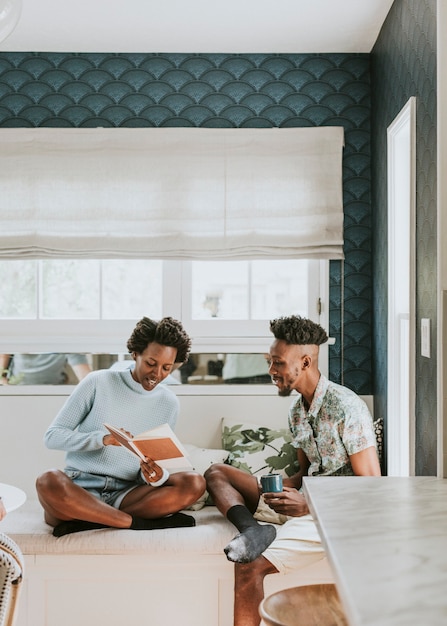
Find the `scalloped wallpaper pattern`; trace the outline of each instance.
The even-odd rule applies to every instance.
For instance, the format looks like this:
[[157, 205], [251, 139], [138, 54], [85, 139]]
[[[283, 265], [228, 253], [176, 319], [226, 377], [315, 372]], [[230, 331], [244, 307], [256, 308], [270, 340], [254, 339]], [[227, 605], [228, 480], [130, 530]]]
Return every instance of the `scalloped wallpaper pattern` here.
[[370, 77], [369, 54], [312, 54], [280, 55], [270, 54], [81, 54], [37, 53], [0, 53], [0, 127], [119, 127], [170, 126], [260, 128], [341, 125], [345, 128], [345, 145], [343, 162], [345, 262], [331, 262], [330, 279], [330, 333], [337, 340], [330, 350], [330, 375], [333, 380], [345, 384], [360, 394], [371, 394], [373, 390], [372, 371], [372, 289], [370, 179]]
[[[436, 0], [395, 0], [371, 56], [373, 94], [372, 101], [372, 174], [374, 183], [373, 210], [374, 250], [374, 313], [375, 417], [386, 417], [386, 396], [394, 390], [387, 390], [387, 243], [386, 129], [412, 95], [416, 97], [416, 341], [416, 475], [437, 475], [437, 427], [436, 422], [437, 400], [436, 336], [437, 320], [437, 217], [436, 186], [437, 182], [436, 65]], [[431, 359], [420, 356], [420, 318], [431, 318]]]

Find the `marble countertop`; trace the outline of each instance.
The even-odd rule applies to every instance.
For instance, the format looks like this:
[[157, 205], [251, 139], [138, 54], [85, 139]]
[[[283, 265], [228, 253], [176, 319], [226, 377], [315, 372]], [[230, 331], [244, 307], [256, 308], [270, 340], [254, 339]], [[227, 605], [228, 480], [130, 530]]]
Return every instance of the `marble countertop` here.
[[304, 481], [304, 489], [312, 515], [316, 521], [333, 570], [337, 586], [350, 626], [443, 626], [447, 624], [447, 480], [433, 477], [306, 477]]

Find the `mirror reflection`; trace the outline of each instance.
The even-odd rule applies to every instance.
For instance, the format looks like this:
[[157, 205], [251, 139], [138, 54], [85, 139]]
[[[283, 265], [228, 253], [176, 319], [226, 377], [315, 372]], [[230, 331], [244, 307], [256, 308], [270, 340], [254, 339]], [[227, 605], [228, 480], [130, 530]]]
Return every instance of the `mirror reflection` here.
[[[1, 383], [5, 385], [74, 385], [91, 371], [110, 368], [119, 369], [131, 367], [133, 360], [129, 354], [84, 354], [41, 353], [37, 354], [0, 354]], [[272, 384], [268, 373], [267, 354], [253, 353], [192, 353], [186, 363], [176, 370], [164, 381], [168, 384]]]

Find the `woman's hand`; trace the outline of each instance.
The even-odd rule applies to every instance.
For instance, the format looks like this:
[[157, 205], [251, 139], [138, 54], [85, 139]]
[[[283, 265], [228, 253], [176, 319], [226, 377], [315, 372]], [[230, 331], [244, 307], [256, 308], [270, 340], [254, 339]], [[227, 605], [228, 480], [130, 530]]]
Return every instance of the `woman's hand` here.
[[297, 517], [305, 515], [309, 513], [307, 503], [303, 494], [294, 488], [288, 487], [284, 487], [282, 492], [274, 493], [264, 493], [264, 501], [276, 512], [280, 514]]
[[[119, 441], [111, 434], [105, 434], [103, 438], [103, 445], [105, 446], [110, 445], [119, 446], [121, 445]], [[132, 438], [133, 436], [130, 432], [123, 429], [119, 429], [121, 431], [129, 437]]]
[[150, 483], [154, 483], [160, 480], [164, 476], [163, 469], [152, 459], [146, 456], [146, 461], [141, 461], [140, 465], [142, 473], [146, 482]]

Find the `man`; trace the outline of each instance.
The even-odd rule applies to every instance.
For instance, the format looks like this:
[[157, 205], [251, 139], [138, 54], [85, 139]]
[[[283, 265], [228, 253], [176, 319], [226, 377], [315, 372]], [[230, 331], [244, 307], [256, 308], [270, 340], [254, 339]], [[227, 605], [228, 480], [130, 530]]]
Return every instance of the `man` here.
[[[214, 465], [206, 471], [207, 487], [217, 507], [240, 531], [225, 549], [226, 557], [235, 563], [235, 597], [234, 626], [258, 626], [260, 622], [258, 607], [264, 595], [263, 580], [266, 575], [279, 572], [284, 573], [306, 566], [322, 558], [324, 553], [316, 527], [311, 517], [304, 495], [300, 492], [303, 476], [334, 475], [361, 475], [380, 476], [380, 468], [371, 416], [364, 402], [349, 389], [331, 382], [321, 374], [318, 368], [319, 346], [329, 338], [323, 328], [310, 320], [295, 316], [271, 320], [270, 328], [275, 338], [270, 349], [269, 372], [280, 396], [289, 396], [293, 390], [299, 394], [289, 409], [289, 426], [293, 435], [300, 469], [294, 476], [284, 479], [284, 492], [261, 495], [257, 478], [229, 465]], [[258, 520], [272, 522], [260, 524]], [[282, 525], [277, 528], [273, 523]]]
[[53, 384], [66, 384], [68, 380], [67, 365], [71, 368], [78, 381], [83, 379], [91, 370], [90, 366], [85, 355], [81, 354], [46, 353], [39, 353], [37, 354], [13, 354], [15, 355], [4, 354], [0, 355], [0, 367], [1, 373], [0, 384], [30, 385]]
[[200, 474], [188, 471], [176, 473], [171, 476], [151, 459], [140, 463], [137, 457], [121, 446], [105, 428], [104, 421], [134, 435], [167, 422], [174, 429], [177, 420], [179, 407], [177, 396], [162, 383], [178, 363], [186, 361], [190, 350], [190, 339], [178, 321], [167, 317], [158, 322], [144, 317], [136, 326], [126, 345], [135, 362], [133, 368], [120, 371], [110, 369], [93, 372], [79, 383], [46, 432], [45, 443], [49, 448], [67, 451], [65, 471], [51, 470], [37, 478], [36, 486], [39, 499], [44, 509], [46, 522], [54, 527], [53, 534], [59, 536], [73, 532], [104, 527], [147, 529], [194, 525], [194, 518], [178, 512], [194, 503], [205, 491], [205, 481]]

